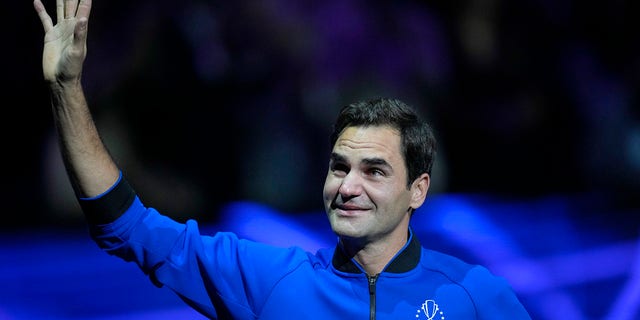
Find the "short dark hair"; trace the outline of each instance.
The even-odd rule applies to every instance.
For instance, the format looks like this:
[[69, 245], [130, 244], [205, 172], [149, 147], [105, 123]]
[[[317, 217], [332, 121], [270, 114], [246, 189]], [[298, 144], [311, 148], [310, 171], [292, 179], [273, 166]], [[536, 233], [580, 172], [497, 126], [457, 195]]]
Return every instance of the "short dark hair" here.
[[422, 120], [416, 110], [398, 99], [382, 98], [376, 98], [357, 102], [344, 106], [341, 110], [334, 124], [333, 132], [330, 137], [330, 141], [332, 148], [345, 127], [353, 127], [382, 126], [387, 125], [399, 130], [401, 138], [401, 151], [407, 170], [407, 187], [410, 187], [411, 183], [423, 173], [431, 174], [436, 152], [436, 140], [432, 128], [426, 121]]

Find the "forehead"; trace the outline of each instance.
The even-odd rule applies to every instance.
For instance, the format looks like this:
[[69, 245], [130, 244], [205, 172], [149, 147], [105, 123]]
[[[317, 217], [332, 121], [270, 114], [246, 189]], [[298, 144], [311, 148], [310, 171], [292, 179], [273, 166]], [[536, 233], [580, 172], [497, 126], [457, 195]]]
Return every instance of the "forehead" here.
[[368, 126], [366, 127], [349, 127], [345, 128], [338, 138], [334, 146], [334, 152], [348, 157], [355, 155], [360, 158], [383, 158], [390, 162], [398, 161], [402, 161], [400, 142], [400, 134], [398, 130], [389, 126]]

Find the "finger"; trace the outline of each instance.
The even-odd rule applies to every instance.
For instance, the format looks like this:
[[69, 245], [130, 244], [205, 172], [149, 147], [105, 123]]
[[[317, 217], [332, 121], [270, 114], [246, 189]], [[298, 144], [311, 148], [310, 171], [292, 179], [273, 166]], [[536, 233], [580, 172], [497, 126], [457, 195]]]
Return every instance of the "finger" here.
[[44, 28], [45, 33], [52, 29], [53, 27], [53, 23], [44, 6], [40, 0], [34, 0], [33, 4], [36, 11], [39, 17]]
[[78, 20], [75, 26], [74, 34], [73, 45], [80, 48], [84, 47], [86, 43], [87, 34], [88, 18], [84, 17]]
[[66, 19], [75, 17], [75, 15], [77, 7], [77, 0], [64, 0], [65, 6], [64, 10], [65, 18]]
[[61, 22], [64, 18], [64, 0], [56, 0], [56, 18], [57, 22]]
[[88, 20], [90, 12], [92, 1], [90, 0], [81, 0], [78, 6], [78, 8], [76, 16], [78, 19], [87, 18]]

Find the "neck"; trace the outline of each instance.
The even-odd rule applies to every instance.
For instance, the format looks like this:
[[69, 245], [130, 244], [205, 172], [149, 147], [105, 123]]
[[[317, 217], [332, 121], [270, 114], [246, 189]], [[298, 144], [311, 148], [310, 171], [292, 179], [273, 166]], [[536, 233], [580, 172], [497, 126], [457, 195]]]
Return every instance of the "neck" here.
[[408, 237], [408, 233], [404, 230], [401, 236], [394, 236], [390, 235], [375, 241], [364, 241], [360, 239], [346, 238], [341, 238], [340, 241], [345, 253], [349, 256], [354, 258], [361, 266], [368, 275], [376, 275], [382, 272], [384, 269], [394, 257], [403, 247], [407, 243]]

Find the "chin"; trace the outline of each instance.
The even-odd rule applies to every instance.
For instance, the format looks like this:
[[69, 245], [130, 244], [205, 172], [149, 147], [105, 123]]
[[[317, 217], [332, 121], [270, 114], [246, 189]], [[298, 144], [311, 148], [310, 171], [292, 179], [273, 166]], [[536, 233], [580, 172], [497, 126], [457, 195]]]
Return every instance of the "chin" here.
[[361, 228], [359, 228], [350, 221], [346, 221], [345, 219], [335, 219], [335, 216], [334, 219], [330, 221], [331, 226], [334, 233], [340, 237], [356, 238], [361, 235]]

